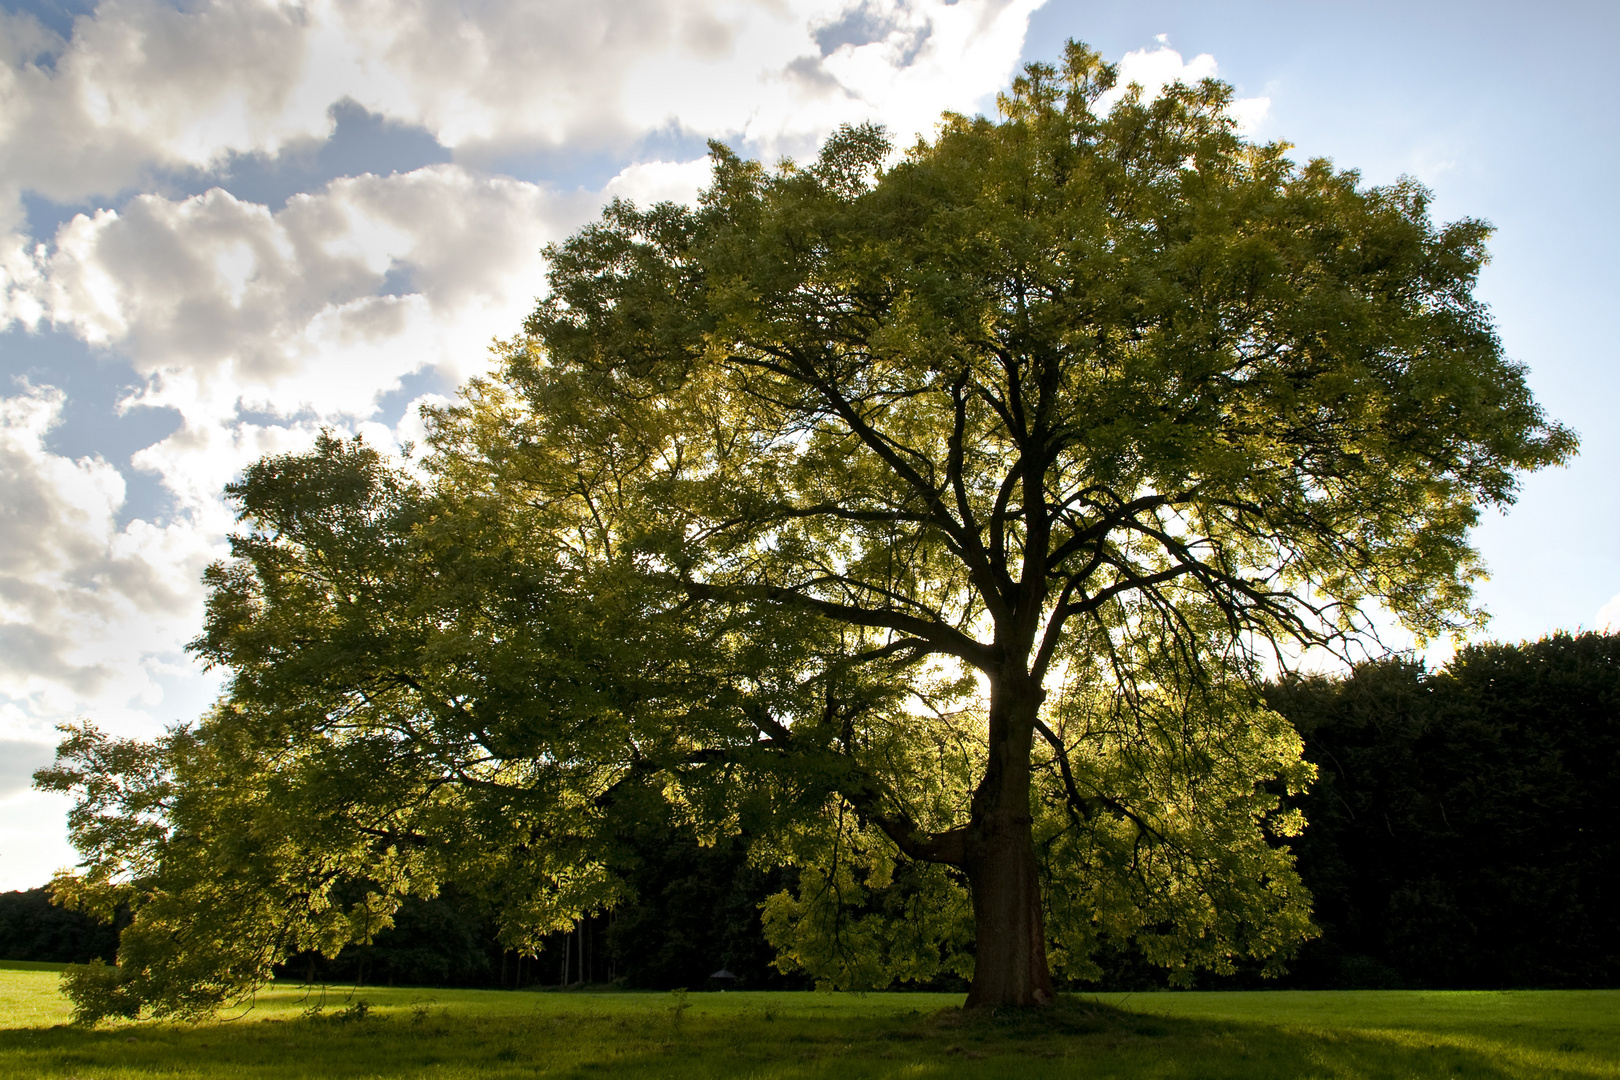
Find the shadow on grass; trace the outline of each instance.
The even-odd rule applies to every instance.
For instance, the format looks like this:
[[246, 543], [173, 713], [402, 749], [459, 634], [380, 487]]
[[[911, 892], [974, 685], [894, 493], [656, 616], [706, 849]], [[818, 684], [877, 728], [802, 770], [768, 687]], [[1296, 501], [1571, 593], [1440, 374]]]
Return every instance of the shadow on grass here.
[[541, 1011], [528, 1015], [488, 1017], [450, 1011], [246, 1021], [192, 1026], [146, 1024], [91, 1031], [69, 1027], [0, 1031], [0, 1074], [64, 1077], [187, 1075], [201, 1077], [490, 1077], [752, 1077], [813, 1080], [940, 1077], [1095, 1077], [1205, 1080], [1322, 1077], [1620, 1078], [1617, 1064], [1586, 1054], [1573, 1044], [1561, 1049], [1504, 1041], [1499, 1031], [1353, 1030], [1149, 1016], [1073, 998], [1051, 1010], [968, 1013], [953, 1009], [933, 1013], [832, 1019], [796, 1016], [791, 1007], [728, 1015], [688, 1014], [658, 1007], [618, 1015]]

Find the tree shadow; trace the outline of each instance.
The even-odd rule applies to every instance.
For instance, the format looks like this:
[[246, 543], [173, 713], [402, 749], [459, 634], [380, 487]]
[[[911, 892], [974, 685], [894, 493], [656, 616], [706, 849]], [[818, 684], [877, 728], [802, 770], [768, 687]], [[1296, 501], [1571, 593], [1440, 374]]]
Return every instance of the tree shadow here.
[[1351, 1029], [1256, 1021], [1209, 1020], [1144, 1014], [1082, 999], [1066, 999], [1050, 1010], [962, 1010], [836, 1018], [794, 1016], [791, 1003], [753, 1015], [696, 1012], [677, 1023], [662, 1012], [633, 1015], [571, 1015], [565, 1024], [548, 1015], [440, 1018], [419, 1025], [404, 1017], [364, 1018], [341, 1024], [329, 1018], [194, 1025], [127, 1024], [95, 1030], [71, 1027], [0, 1030], [0, 1074], [47, 1077], [145, 1076], [358, 1078], [363, 1076], [424, 1077], [458, 1069], [489, 1078], [770, 1076], [774, 1080], [880, 1080], [924, 1077], [1049, 1078], [1102, 1076], [1162, 1080], [1266, 1080], [1270, 1078], [1442, 1078], [1590, 1080], [1620, 1077], [1618, 1063], [1582, 1049], [1575, 1038], [1540, 1046], [1518, 1029]]

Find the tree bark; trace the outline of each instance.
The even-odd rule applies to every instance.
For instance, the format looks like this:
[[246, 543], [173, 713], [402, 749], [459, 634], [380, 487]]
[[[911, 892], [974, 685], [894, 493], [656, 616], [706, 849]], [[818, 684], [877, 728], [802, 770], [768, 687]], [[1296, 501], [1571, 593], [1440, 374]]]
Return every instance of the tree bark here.
[[1046, 954], [1038, 871], [1032, 836], [1030, 757], [1034, 727], [1043, 694], [1033, 679], [992, 679], [989, 731], [989, 756], [985, 776], [973, 795], [964, 862], [974, 905], [976, 940], [975, 971], [967, 1007], [1046, 1006], [1055, 1000]]

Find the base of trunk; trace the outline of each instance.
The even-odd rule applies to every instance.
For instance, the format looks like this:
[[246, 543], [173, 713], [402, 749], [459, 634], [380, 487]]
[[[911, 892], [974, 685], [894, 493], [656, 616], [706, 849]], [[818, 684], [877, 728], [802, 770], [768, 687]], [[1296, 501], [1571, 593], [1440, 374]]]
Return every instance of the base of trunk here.
[[976, 987], [970, 993], [964, 1005], [966, 1009], [1023, 1008], [1044, 1008], [1052, 1006], [1055, 1002], [1055, 995], [1049, 990], [1032, 989], [1022, 994], [991, 999], [993, 995], [980, 996]]
[[1037, 864], [1027, 818], [988, 837], [971, 859], [968, 872], [975, 912], [976, 938], [975, 972], [967, 1003], [968, 1008], [1049, 1006], [1055, 1001], [1047, 960]]
[[964, 843], [964, 863], [974, 906], [976, 941], [975, 973], [967, 1004], [969, 1008], [1050, 1006], [1055, 1000], [1046, 956], [1038, 864], [1032, 834], [1030, 758], [1036, 719], [1044, 693], [1038, 681], [1020, 672], [1018, 676], [992, 679], [986, 773], [974, 793]]

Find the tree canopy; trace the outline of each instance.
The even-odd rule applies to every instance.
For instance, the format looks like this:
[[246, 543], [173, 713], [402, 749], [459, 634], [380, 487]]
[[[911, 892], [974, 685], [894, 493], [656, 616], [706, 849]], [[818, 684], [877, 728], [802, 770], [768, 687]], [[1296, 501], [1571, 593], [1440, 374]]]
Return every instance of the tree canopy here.
[[[1519, 473], [1567, 459], [1574, 436], [1544, 419], [1473, 292], [1489, 228], [1474, 219], [1435, 227], [1421, 186], [1362, 187], [1358, 176], [1237, 135], [1227, 87], [1212, 80], [1098, 108], [1116, 73], [1076, 44], [1060, 70], [1033, 64], [1001, 102], [1001, 120], [946, 115], [935, 136], [896, 157], [879, 128], [844, 128], [810, 164], [764, 167], [715, 144], [713, 181], [696, 206], [610, 204], [600, 221], [548, 251], [550, 289], [491, 375], [434, 418], [427, 454], [414, 476], [360, 445], [326, 436], [311, 454], [264, 460], [231, 489], [247, 527], [210, 577], [209, 621], [194, 649], [234, 674], [229, 694], [203, 723], [172, 735], [147, 786], [97, 786], [83, 763], [112, 745], [83, 730], [47, 783], [86, 791], [84, 897], [116, 886], [137, 899], [132, 941], [226, 879], [264, 899], [257, 934], [217, 934], [208, 948], [241, 985], [260, 976], [240, 942], [263, 941], [265, 954], [361, 935], [403, 895], [455, 874], [501, 892], [509, 941], [518, 942], [615, 898], [614, 835], [654, 806], [710, 833], [747, 832], [760, 858], [799, 865], [801, 886], [764, 910], [781, 962], [836, 985], [875, 986], [949, 970], [972, 975], [972, 1004], [1049, 1002], [1053, 976], [1087, 978], [1098, 942], [1128, 939], [1182, 979], [1250, 957], [1279, 965], [1312, 929], [1286, 840], [1302, 826], [1281, 800], [1311, 780], [1294, 732], [1257, 692], [1270, 659], [1364, 635], [1371, 603], [1425, 636], [1466, 627], [1478, 562], [1466, 536], [1481, 507], [1511, 503]], [[138, 842], [165, 852], [160, 871], [91, 829], [132, 793], [163, 787], [164, 814]]]

